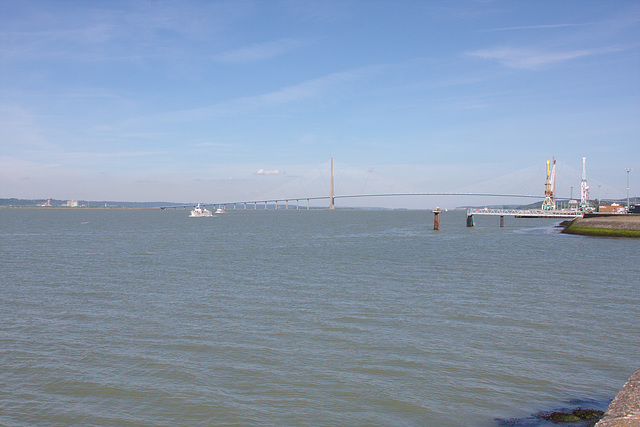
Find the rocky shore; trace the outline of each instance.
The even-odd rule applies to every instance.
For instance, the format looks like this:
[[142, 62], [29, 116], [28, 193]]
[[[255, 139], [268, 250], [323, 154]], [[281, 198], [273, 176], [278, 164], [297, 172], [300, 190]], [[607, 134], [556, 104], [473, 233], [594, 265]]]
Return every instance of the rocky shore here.
[[584, 218], [579, 218], [571, 222], [563, 231], [565, 233], [591, 236], [612, 237], [640, 237], [640, 214], [585, 214]]
[[598, 427], [635, 427], [640, 426], [640, 368], [629, 379], [609, 406], [603, 417], [596, 425]]
[[526, 418], [516, 419], [496, 419], [496, 426], [525, 427], [554, 424], [579, 427], [640, 427], [640, 369], [638, 369], [628, 380], [604, 412], [601, 401], [589, 400], [574, 400], [567, 402], [571, 407], [538, 412]]

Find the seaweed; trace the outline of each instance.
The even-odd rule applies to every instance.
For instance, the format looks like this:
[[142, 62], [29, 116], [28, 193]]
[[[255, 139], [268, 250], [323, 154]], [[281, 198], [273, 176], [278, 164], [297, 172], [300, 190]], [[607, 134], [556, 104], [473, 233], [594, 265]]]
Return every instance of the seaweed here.
[[607, 401], [591, 400], [572, 400], [567, 403], [571, 406], [550, 410], [537, 412], [526, 418], [496, 419], [494, 420], [498, 426], [530, 427], [551, 426], [558, 424], [566, 424], [573, 427], [592, 427], [605, 415], [603, 410], [593, 408], [602, 408], [606, 407]]

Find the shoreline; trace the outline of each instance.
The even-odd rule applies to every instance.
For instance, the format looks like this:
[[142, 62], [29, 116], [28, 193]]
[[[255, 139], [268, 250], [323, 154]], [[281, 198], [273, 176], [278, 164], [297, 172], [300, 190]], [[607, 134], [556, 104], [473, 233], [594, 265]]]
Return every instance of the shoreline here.
[[640, 214], [606, 214], [594, 213], [592, 214], [587, 214], [582, 218], [578, 218], [572, 221], [564, 228], [563, 233], [570, 234], [597, 237], [617, 237], [640, 238]]
[[640, 425], [640, 369], [638, 369], [627, 381], [611, 403], [601, 419], [596, 425], [600, 427], [630, 427]]
[[57, 206], [43, 206], [45, 207], [37, 206], [0, 206], [0, 209], [27, 209], [50, 210], [88, 210], [86, 209], [95, 210], [100, 210], [98, 209], [107, 210], [119, 209], [148, 210], [161, 210], [161, 207], [139, 207], [117, 206], [83, 206], [79, 207]]

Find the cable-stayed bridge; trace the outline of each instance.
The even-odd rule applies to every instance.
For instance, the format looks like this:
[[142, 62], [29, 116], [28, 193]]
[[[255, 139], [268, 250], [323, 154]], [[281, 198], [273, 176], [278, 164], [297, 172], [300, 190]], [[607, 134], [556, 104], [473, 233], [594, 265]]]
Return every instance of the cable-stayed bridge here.
[[414, 192], [412, 193], [389, 193], [367, 194], [337, 195], [302, 197], [268, 198], [256, 200], [213, 203], [211, 205], [234, 209], [256, 209], [261, 208], [268, 209], [271, 205], [273, 210], [282, 208], [286, 209], [293, 208], [295, 203], [295, 209], [300, 209], [300, 202], [303, 202], [303, 208], [310, 209], [310, 201], [326, 200], [329, 204], [328, 207], [331, 208], [332, 200], [339, 199], [373, 198], [394, 197], [442, 196], [481, 197], [527, 198], [539, 199], [543, 199], [544, 195], [501, 194], [491, 193], [450, 192]]
[[[509, 204], [530, 204], [526, 200], [541, 200], [545, 199], [544, 166], [534, 166], [508, 174], [487, 179], [467, 185], [460, 186], [455, 191], [404, 191], [397, 188], [408, 189], [406, 184], [398, 185], [386, 177], [382, 177], [371, 170], [356, 170], [345, 168], [343, 164], [337, 174], [338, 179], [334, 186], [333, 159], [329, 175], [327, 164], [309, 173], [294, 173], [288, 176], [267, 177], [263, 179], [282, 183], [278, 187], [256, 197], [221, 200], [207, 204], [224, 209], [307, 209], [321, 207], [332, 209], [335, 205], [336, 200], [353, 201], [346, 206], [355, 206], [364, 199], [381, 199], [385, 198], [410, 199], [437, 197], [459, 200], [465, 200], [465, 204], [479, 204], [475, 200], [479, 200], [483, 204], [488, 200], [503, 200], [493, 205], [505, 205], [504, 200], [510, 200]], [[579, 196], [580, 182], [580, 174], [577, 170], [559, 163], [557, 180], [558, 184], [555, 194], [555, 199], [562, 203]], [[425, 173], [425, 180], [433, 187], [434, 176], [442, 171], [430, 169]], [[405, 171], [399, 169], [395, 171], [395, 175], [402, 175]], [[477, 213], [478, 214], [492, 214], [497, 215], [496, 211]], [[604, 186], [604, 192], [611, 190], [608, 186]], [[599, 191], [603, 193], [602, 185], [598, 185]], [[511, 210], [502, 215], [512, 215]], [[418, 175], [424, 173], [419, 170]]]
[[[339, 199], [376, 198], [399, 197], [453, 196], [466, 197], [490, 197], [543, 199], [543, 195], [502, 194], [492, 193], [449, 192], [414, 192], [412, 193], [389, 193], [365, 194], [314, 196], [291, 197], [275, 198], [265, 198], [253, 200], [247, 200], [207, 203], [206, 205], [228, 209], [294, 209], [311, 209], [310, 202], [325, 200], [329, 203], [328, 207], [331, 208], [330, 202]], [[160, 209], [192, 207], [192, 203], [187, 205], [180, 205], [164, 206]]]

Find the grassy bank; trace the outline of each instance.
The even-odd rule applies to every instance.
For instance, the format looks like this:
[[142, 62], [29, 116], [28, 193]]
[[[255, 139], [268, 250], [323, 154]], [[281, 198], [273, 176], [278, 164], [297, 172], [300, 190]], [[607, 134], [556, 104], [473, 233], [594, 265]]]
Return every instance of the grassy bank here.
[[588, 227], [584, 227], [572, 225], [568, 227], [562, 232], [569, 234], [583, 235], [587, 236], [602, 237], [633, 237], [640, 238], [640, 231], [632, 230], [621, 230], [601, 228]]
[[640, 217], [633, 215], [618, 215], [616, 216], [598, 216], [579, 218], [571, 222], [563, 231], [563, 233], [599, 237], [615, 237], [640, 238]]

